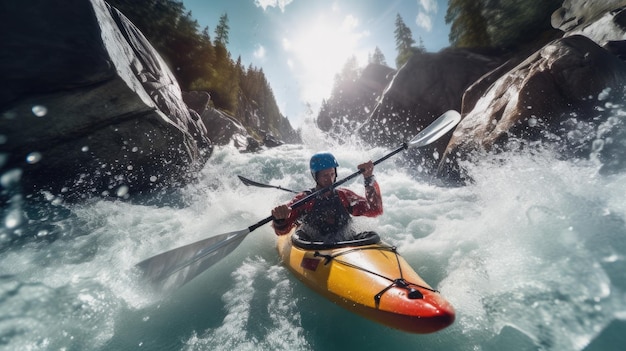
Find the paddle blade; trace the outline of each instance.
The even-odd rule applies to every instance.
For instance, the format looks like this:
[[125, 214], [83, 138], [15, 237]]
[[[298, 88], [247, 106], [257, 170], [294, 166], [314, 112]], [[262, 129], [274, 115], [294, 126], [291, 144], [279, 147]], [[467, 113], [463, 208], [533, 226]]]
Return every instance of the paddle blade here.
[[237, 176], [244, 185], [249, 186], [263, 187], [268, 188], [272, 188], [272, 186], [254, 181], [244, 177], [240, 175]]
[[275, 186], [267, 184], [260, 183], [246, 178], [240, 175], [238, 175], [238, 177], [242, 183], [246, 185], [247, 186], [253, 186], [267, 188], [272, 188], [294, 193], [298, 193], [300, 192], [284, 188], [280, 186]]
[[236, 248], [243, 240], [250, 231], [249, 229], [239, 231], [231, 232], [215, 236], [180, 247], [160, 254], [147, 259], [135, 265], [141, 270], [143, 277], [160, 290], [169, 290], [177, 288], [183, 285], [206, 270], [226, 256]]
[[460, 114], [457, 111], [451, 110], [446, 112], [436, 120], [417, 134], [408, 144], [409, 148], [425, 146], [439, 139], [453, 128], [460, 122], [461, 118]]

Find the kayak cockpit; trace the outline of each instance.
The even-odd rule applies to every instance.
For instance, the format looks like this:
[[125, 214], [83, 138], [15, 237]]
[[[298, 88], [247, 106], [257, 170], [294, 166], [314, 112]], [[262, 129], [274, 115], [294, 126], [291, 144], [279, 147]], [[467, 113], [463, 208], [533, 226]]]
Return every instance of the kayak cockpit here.
[[291, 236], [292, 244], [296, 247], [307, 250], [326, 250], [347, 247], [356, 247], [376, 244], [380, 243], [381, 239], [377, 233], [372, 231], [363, 232], [356, 235], [354, 240], [341, 241], [335, 242], [309, 241], [305, 240], [298, 235], [296, 230]]

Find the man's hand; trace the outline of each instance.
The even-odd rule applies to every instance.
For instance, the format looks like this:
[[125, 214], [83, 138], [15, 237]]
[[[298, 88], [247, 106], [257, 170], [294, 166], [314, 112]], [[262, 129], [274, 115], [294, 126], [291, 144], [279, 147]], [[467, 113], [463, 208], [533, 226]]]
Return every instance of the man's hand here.
[[290, 209], [287, 205], [281, 205], [274, 208], [271, 213], [275, 220], [282, 220], [287, 219], [291, 212], [291, 207]]
[[372, 176], [374, 167], [373, 163], [370, 159], [370, 161], [363, 163], [357, 166], [357, 167], [359, 170], [363, 170], [362, 174], [364, 178], [367, 178]]

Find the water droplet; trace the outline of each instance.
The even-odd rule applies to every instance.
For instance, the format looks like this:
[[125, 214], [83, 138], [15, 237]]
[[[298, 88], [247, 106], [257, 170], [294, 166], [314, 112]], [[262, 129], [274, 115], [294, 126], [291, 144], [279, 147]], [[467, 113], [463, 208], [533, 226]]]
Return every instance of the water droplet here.
[[128, 194], [129, 189], [128, 186], [124, 185], [121, 185], [117, 190], [116, 195], [119, 197], [126, 197]]
[[598, 100], [601, 101], [607, 100], [610, 96], [611, 92], [611, 88], [605, 88], [603, 91], [598, 94]]
[[83, 146], [81, 149], [82, 152], [86, 152], [89, 151], [89, 147], [87, 146]]
[[22, 216], [21, 211], [17, 210], [19, 209], [14, 209], [9, 212], [5, 218], [5, 227], [8, 229], [13, 229], [19, 226], [22, 222]]
[[138, 151], [138, 147], [133, 147], [132, 150], [132, 152], [137, 152]]
[[21, 178], [22, 173], [22, 169], [13, 169], [6, 172], [0, 176], [0, 185], [5, 188], [8, 188], [18, 184]]
[[36, 105], [32, 107], [32, 112], [35, 116], [40, 117], [42, 117], [46, 115], [47, 113], [48, 112], [46, 107], [41, 105]]
[[30, 164], [34, 164], [38, 162], [42, 159], [42, 154], [38, 152], [32, 152], [26, 156], [26, 161]]
[[592, 151], [595, 153], [601, 152], [604, 147], [604, 141], [601, 139], [597, 139], [592, 142]]
[[157, 178], [156, 176], [151, 176], [150, 179], [151, 182], [156, 182]]
[[537, 120], [534, 116], [528, 119], [528, 125], [531, 127], [535, 127], [537, 124]]

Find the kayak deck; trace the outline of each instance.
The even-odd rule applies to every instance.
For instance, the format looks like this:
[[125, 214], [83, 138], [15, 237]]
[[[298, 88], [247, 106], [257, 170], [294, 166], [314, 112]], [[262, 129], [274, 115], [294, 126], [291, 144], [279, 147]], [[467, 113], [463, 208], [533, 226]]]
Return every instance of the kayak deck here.
[[279, 254], [284, 263], [295, 276], [309, 287], [335, 303], [362, 316], [393, 328], [415, 333], [431, 333], [442, 329], [453, 323], [455, 316], [454, 308], [420, 277], [393, 247], [380, 242], [357, 246], [345, 246], [334, 248], [320, 246], [320, 250], [314, 249], [314, 245], [303, 248], [295, 245], [291, 234], [278, 237], [277, 247]]

